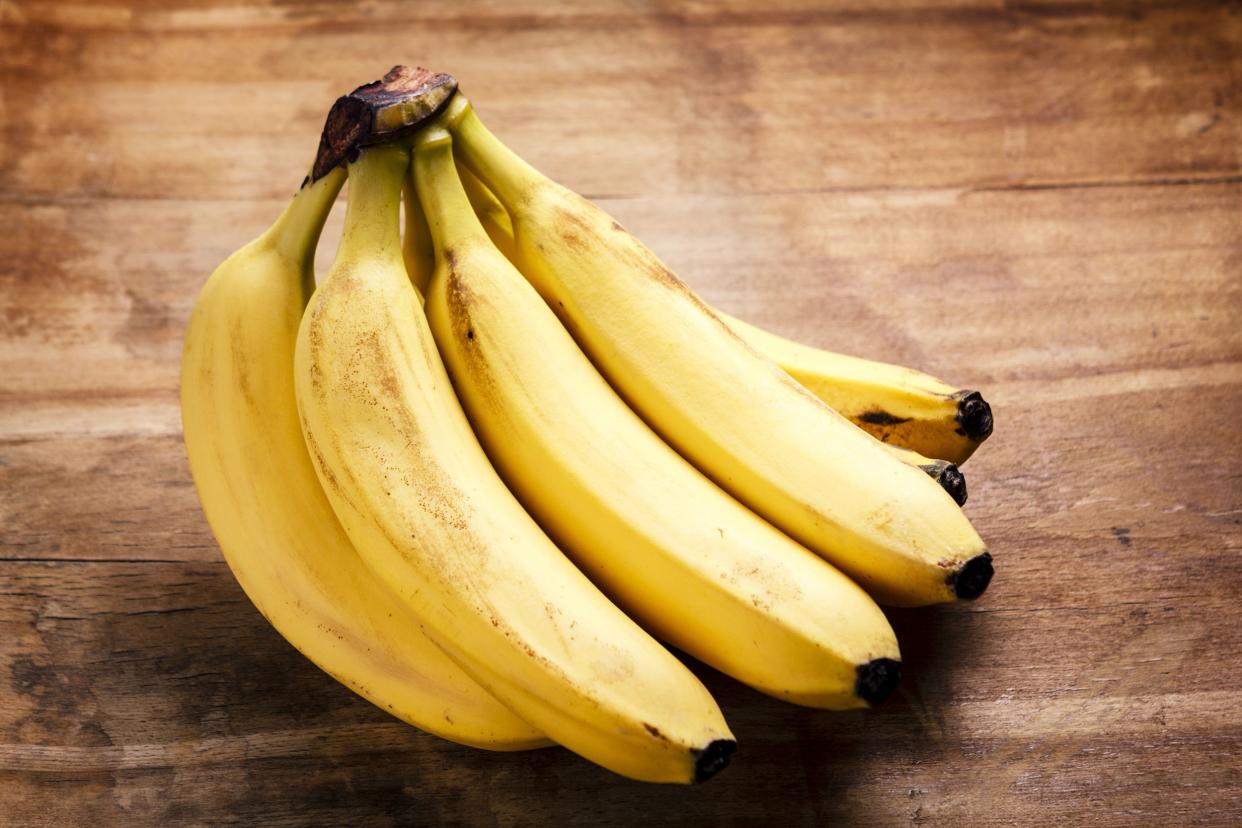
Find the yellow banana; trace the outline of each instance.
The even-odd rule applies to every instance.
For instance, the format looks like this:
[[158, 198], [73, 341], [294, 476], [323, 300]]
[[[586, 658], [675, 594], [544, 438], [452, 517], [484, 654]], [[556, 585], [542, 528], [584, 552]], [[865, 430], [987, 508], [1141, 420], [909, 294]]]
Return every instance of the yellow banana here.
[[426, 731], [463, 744], [503, 751], [534, 747], [550, 743], [481, 688], [421, 632], [413, 616], [363, 565], [326, 500], [309, 458], [298, 421], [293, 382], [294, 347], [300, 318], [313, 286], [313, 252], [323, 224], [345, 176], [340, 168], [303, 189], [271, 228], [220, 265], [204, 287], [193, 310], [183, 349], [181, 390], [183, 428], [191, 469], [206, 516], [234, 575], [257, 608], [289, 642], [329, 674], [377, 706]]
[[794, 342], [718, 311], [715, 312], [733, 331], [757, 351], [768, 357], [821, 400], [880, 440], [957, 464], [964, 463], [993, 429], [992, 409], [978, 391], [957, 389], [929, 375], [910, 368], [835, 353]]
[[[940, 458], [955, 466], [965, 462], [992, 431], [992, 409], [977, 391], [957, 389], [927, 374], [909, 368], [831, 352], [794, 342], [737, 319], [717, 309], [714, 313], [754, 349], [776, 363], [813, 394], [882, 442], [912, 450], [913, 455], [898, 453], [899, 458], [924, 468], [943, 484], [944, 463], [939, 461], [937, 472], [927, 468], [927, 457]], [[512, 223], [503, 205], [468, 168], [457, 165], [470, 202], [491, 240], [511, 261], [515, 261]], [[964, 487], [960, 496], [946, 486], [959, 505], [964, 504]]]
[[424, 309], [456, 390], [482, 444], [508, 486], [568, 555], [634, 619], [679, 648], [757, 689], [788, 701], [834, 709], [863, 707], [881, 700], [897, 683], [899, 653], [896, 638], [883, 613], [859, 586], [739, 504], [668, 447], [609, 387], [537, 293], [489, 239], [471, 207], [454, 166], [448, 132], [428, 128], [417, 137], [413, 176], [435, 245], [436, 265]]
[[465, 671], [513, 711], [562, 745], [620, 774], [648, 781], [689, 782], [709, 777], [725, 765], [735, 745], [714, 699], [686, 668], [612, 604], [559, 551], [503, 485], [480, 446], [452, 390], [402, 259], [398, 216], [401, 184], [409, 162], [409, 150], [382, 145], [365, 149], [349, 167], [350, 189], [343, 238], [335, 260], [304, 314], [295, 356], [295, 382], [304, 434], [322, 484], [340, 520], [366, 563], [417, 613], [423, 628]]
[[926, 475], [884, 451], [873, 438], [839, 415], [746, 345], [643, 245], [597, 207], [538, 173], [488, 132], [459, 91], [442, 116], [452, 130], [459, 157], [503, 203], [514, 228], [515, 256], [521, 269], [600, 370], [624, 398], [667, 442], [736, 497], [799, 541], [847, 572], [881, 601], [904, 607], [978, 597], [992, 576], [991, 556], [955, 502]]

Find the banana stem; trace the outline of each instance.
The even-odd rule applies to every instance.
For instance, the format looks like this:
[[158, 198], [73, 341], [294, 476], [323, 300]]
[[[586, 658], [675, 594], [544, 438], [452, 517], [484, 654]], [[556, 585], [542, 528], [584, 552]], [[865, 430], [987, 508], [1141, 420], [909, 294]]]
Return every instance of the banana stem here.
[[435, 250], [429, 227], [418, 196], [414, 179], [414, 163], [411, 157], [409, 172], [404, 183], [402, 194], [404, 209], [404, 231], [402, 247], [407, 273], [412, 283], [421, 296], [425, 297], [435, 269]]
[[283, 256], [293, 262], [304, 271], [312, 265], [314, 252], [327, 217], [346, 179], [345, 169], [338, 167], [315, 182], [303, 186], [264, 235], [265, 240]]
[[457, 81], [450, 75], [399, 65], [393, 67], [382, 79], [359, 87], [349, 94], [338, 99], [329, 112], [321, 134], [320, 145], [310, 176], [311, 181], [317, 180], [355, 154], [360, 147], [396, 141], [430, 118], [447, 101], [451, 99], [457, 87]]
[[524, 195], [547, 179], [506, 146], [485, 127], [467, 100], [459, 92], [450, 103], [443, 120], [453, 134], [461, 161], [484, 182], [514, 216], [513, 206], [521, 202]]
[[337, 255], [338, 259], [346, 257], [374, 259], [388, 258], [398, 266], [403, 267], [400, 232], [400, 192], [409, 160], [408, 149], [393, 145], [380, 145], [364, 149], [357, 160], [348, 165], [350, 183], [344, 229]]
[[455, 247], [492, 244], [470, 203], [453, 161], [453, 144], [448, 132], [441, 129], [430, 129], [420, 134], [416, 141], [413, 161], [414, 179], [419, 199], [428, 223], [437, 261], [437, 268], [445, 266]]
[[457, 158], [456, 165], [458, 174], [471, 205], [493, 243], [511, 262], [516, 261], [515, 248], [512, 221], [504, 207], [496, 197], [476, 175]]

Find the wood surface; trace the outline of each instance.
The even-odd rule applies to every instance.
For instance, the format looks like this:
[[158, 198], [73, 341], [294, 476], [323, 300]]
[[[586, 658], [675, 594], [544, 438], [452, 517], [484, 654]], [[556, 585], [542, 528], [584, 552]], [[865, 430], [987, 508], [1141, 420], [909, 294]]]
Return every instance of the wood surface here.
[[[0, 0], [0, 824], [16, 826], [207, 825], [1229, 825], [1242, 822], [1242, 8], [1235, 3], [948, 0], [703, 2], [366, 2], [37, 2]], [[629, 783], [558, 749], [508, 756], [459, 748], [396, 722], [317, 670], [270, 629], [233, 580], [203, 520], [184, 460], [177, 402], [179, 340], [197, 290], [216, 263], [269, 224], [305, 173], [331, 100], [401, 61], [455, 74], [492, 130], [545, 172], [596, 200], [656, 250], [712, 304], [812, 344], [909, 364], [983, 391], [996, 410], [997, 431], [967, 466], [970, 514], [997, 558], [993, 588], [973, 605], [892, 613], [906, 663], [902, 693], [875, 711], [837, 715], [781, 705], [696, 664], [741, 741], [732, 767], [692, 790]], [[342, 217], [336, 211], [320, 255], [327, 261]]]

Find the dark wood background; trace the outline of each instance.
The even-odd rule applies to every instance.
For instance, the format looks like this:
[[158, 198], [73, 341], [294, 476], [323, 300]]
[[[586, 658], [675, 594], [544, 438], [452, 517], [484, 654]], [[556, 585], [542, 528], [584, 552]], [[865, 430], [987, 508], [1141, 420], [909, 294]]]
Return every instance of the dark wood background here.
[[[644, 2], [366, 3], [351, 11], [334, 2], [0, 2], [0, 823], [13, 826], [545, 824], [758, 825], [1238, 824], [1242, 810], [1242, 9], [1237, 3], [1002, 2], [986, 0]], [[400, 61], [455, 73], [491, 128], [541, 169], [613, 211], [712, 303], [810, 343], [910, 364], [983, 391], [996, 407], [997, 433], [968, 465], [970, 514], [998, 558], [994, 587], [974, 605], [893, 614], [907, 663], [903, 694], [875, 712], [837, 715], [783, 706], [702, 668], [741, 741], [733, 767], [694, 790], [623, 781], [560, 750], [500, 756], [452, 746], [388, 718], [304, 661], [253, 610], [222, 561], [195, 500], [180, 439], [177, 394], [180, 337], [197, 290], [218, 261], [267, 226], [301, 179], [332, 98]]]

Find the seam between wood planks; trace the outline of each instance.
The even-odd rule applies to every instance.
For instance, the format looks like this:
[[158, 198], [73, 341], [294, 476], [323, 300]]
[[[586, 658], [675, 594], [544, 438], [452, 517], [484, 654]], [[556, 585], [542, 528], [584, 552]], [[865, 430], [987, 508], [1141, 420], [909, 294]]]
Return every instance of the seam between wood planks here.
[[1242, 175], [1227, 175], [1223, 176], [1197, 178], [1192, 176], [1159, 178], [1144, 180], [1113, 180], [1109, 179], [1060, 182], [1025, 182], [1001, 185], [985, 185], [966, 188], [968, 192], [1018, 192], [1031, 191], [1122, 188], [1139, 187], [1173, 187], [1203, 185], [1221, 185], [1242, 184]]
[[[225, 566], [226, 562], [221, 558], [213, 560], [169, 559], [145, 558], [65, 558], [30, 556], [28, 557], [0, 557], [0, 566], [11, 563], [40, 564], [71, 564], [76, 565], [99, 564], [109, 565], [114, 564], [166, 564], [204, 566]], [[204, 546], [192, 548], [208, 548]]]
[[[583, 197], [593, 201], [613, 201], [670, 198], [746, 198], [778, 196], [920, 192], [925, 193], [1013, 193], [1085, 189], [1226, 186], [1242, 184], [1242, 173], [1232, 171], [1224, 175], [1142, 178], [1133, 180], [1115, 179], [1052, 181], [1033, 181], [999, 184], [896, 185], [888, 186], [865, 185], [755, 190], [654, 192], [650, 193], [583, 193]], [[0, 195], [0, 206], [40, 207], [45, 206], [78, 206], [93, 202], [124, 201], [128, 202], [243, 203], [284, 202], [281, 196], [262, 196], [251, 198], [226, 198], [119, 194], [104, 192], [61, 195], [11, 193]]]
[[[1126, 12], [1087, 2], [1063, 2], [1049, 5], [1010, 3], [992, 8], [921, 6], [894, 9], [863, 7], [832, 9], [805, 8], [698, 12], [671, 11], [606, 13], [558, 12], [546, 14], [527, 12], [489, 15], [449, 14], [388, 14], [377, 21], [360, 20], [350, 14], [324, 14], [310, 22], [266, 7], [237, 11], [218, 24], [207, 13], [171, 12], [108, 17], [98, 13], [87, 24], [66, 25], [67, 15], [45, 12], [29, 14], [21, 21], [21, 28], [44, 28], [76, 32], [137, 32], [163, 34], [214, 33], [226, 28], [264, 32], [283, 29], [300, 31], [331, 26], [334, 32], [369, 31], [379, 22], [389, 26], [416, 23], [436, 30], [485, 31], [567, 30], [761, 28], [799, 26], [836, 26], [863, 21], [889, 24], [898, 23], [1016, 22], [1036, 26], [1052, 19], [1126, 19]], [[1152, 12], [1180, 11], [1180, 0], [1165, 0], [1149, 5]]]

